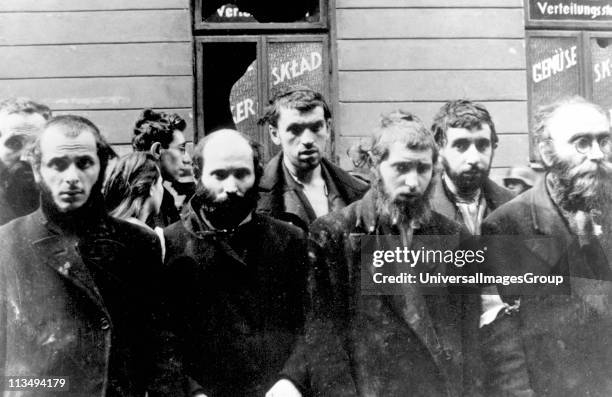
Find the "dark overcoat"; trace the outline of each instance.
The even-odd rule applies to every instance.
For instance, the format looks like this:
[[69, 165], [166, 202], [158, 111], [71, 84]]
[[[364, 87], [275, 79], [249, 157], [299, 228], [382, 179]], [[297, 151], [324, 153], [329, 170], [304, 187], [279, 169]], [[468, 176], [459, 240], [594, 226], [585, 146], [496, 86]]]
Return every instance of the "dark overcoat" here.
[[[161, 270], [161, 256], [159, 242], [153, 233], [147, 234], [140, 227], [102, 215], [89, 220], [86, 233], [69, 236], [48, 220], [41, 209], [29, 215], [16, 219], [0, 228], [0, 375], [7, 376], [67, 377], [69, 390], [60, 394], [67, 396], [143, 396], [148, 390], [149, 396], [169, 396], [182, 395], [182, 382], [179, 363], [173, 355], [171, 335], [160, 328], [159, 277]], [[39, 390], [24, 391], [23, 396], [47, 395]]]
[[182, 221], [165, 228], [167, 277], [169, 287], [173, 296], [173, 322], [182, 343], [186, 372], [191, 379], [191, 392], [201, 391], [210, 396], [263, 396], [276, 380], [298, 337], [302, 333], [306, 309], [306, 238], [299, 228], [261, 214], [253, 214], [252, 219], [232, 233], [211, 231], [192, 207], [193, 200], [185, 208]]
[[[477, 396], [479, 388], [477, 334], [479, 307], [478, 294], [466, 295], [455, 294], [444, 286], [434, 294], [426, 294], [416, 285], [403, 285], [399, 294], [389, 295], [368, 295], [360, 288], [362, 275], [372, 270], [371, 264], [361, 264], [361, 239], [398, 235], [398, 231], [385, 219], [377, 215], [372, 190], [360, 200], [341, 210], [317, 219], [310, 227], [311, 243], [310, 256], [313, 261], [311, 276], [311, 293], [314, 299], [313, 312], [309, 319], [305, 339], [292, 356], [285, 371], [286, 376], [299, 382], [316, 396], [376, 396], [380, 397], [409, 396]], [[434, 212], [429, 222], [415, 231], [415, 238], [422, 237], [426, 248], [434, 248], [424, 236], [441, 235], [435, 249], [455, 249], [461, 239], [469, 237], [469, 233], [460, 225]], [[376, 241], [374, 248], [385, 248]]]
[[[288, 176], [283, 165], [282, 151], [265, 166], [264, 174], [259, 184], [260, 196], [257, 211], [273, 217], [290, 222], [306, 229], [309, 224], [317, 218], [306, 197], [302, 191], [293, 187], [296, 184], [290, 184], [287, 180]], [[347, 172], [323, 158], [321, 162], [323, 179], [336, 185], [339, 195], [343, 202], [347, 205], [361, 198], [369, 188], [368, 184], [361, 180], [356, 179]]]
[[487, 377], [491, 395], [536, 396], [612, 396], [612, 338], [609, 333], [612, 328], [612, 279], [609, 260], [612, 256], [612, 240], [608, 229], [600, 238], [593, 237], [585, 244], [580, 243], [577, 236], [570, 231], [558, 208], [551, 199], [544, 178], [531, 189], [494, 211], [483, 224], [483, 234], [489, 236], [489, 251], [493, 251], [488, 271], [498, 275], [523, 275], [527, 273], [564, 276], [564, 282], [557, 286], [550, 284], [518, 284], [498, 287], [503, 299], [510, 304], [520, 297], [519, 312], [512, 315], [502, 314], [491, 324], [483, 328], [483, 340], [489, 372]]

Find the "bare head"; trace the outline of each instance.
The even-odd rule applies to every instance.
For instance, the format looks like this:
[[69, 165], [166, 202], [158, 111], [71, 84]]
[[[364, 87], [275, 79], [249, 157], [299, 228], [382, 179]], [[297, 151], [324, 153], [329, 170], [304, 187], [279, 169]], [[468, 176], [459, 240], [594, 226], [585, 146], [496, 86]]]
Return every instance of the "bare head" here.
[[259, 124], [268, 123], [270, 136], [273, 142], [282, 149], [284, 163], [295, 175], [311, 172], [319, 165], [330, 137], [331, 129], [331, 113], [330, 108], [320, 93], [306, 87], [297, 86], [278, 93], [270, 102]]
[[560, 203], [569, 211], [600, 209], [604, 206], [609, 206], [612, 199], [612, 145], [609, 114], [602, 108], [580, 97], [576, 96], [562, 99], [539, 109], [535, 116], [535, 135], [542, 160], [555, 184]]
[[409, 112], [398, 110], [382, 116], [381, 122], [372, 139], [371, 153], [376, 183], [374, 188], [378, 190], [379, 211], [391, 213], [395, 212], [407, 219], [420, 218], [428, 213], [428, 203], [433, 179], [437, 170], [438, 150], [432, 134], [424, 125], [419, 118]]
[[47, 106], [37, 103], [26, 98], [12, 98], [4, 101], [0, 103], [0, 169], [10, 167], [20, 160], [23, 152], [36, 138], [42, 130], [45, 124], [51, 117], [51, 111]]
[[115, 154], [111, 147], [102, 136], [96, 126], [89, 120], [79, 116], [69, 115], [63, 115], [50, 119], [32, 147], [29, 158], [31, 162], [35, 177], [43, 193], [43, 199], [49, 200], [61, 212], [69, 212], [80, 208], [87, 202], [92, 194], [100, 194], [102, 179], [108, 162]]
[[491, 116], [488, 111], [483, 105], [466, 100], [449, 101], [443, 105], [435, 117], [432, 127], [432, 131], [439, 146], [445, 173], [452, 181], [460, 193], [470, 195], [482, 187], [488, 177], [495, 149], [498, 143], [498, 137]]
[[199, 142], [194, 151], [195, 172], [198, 180], [198, 193], [196, 199], [197, 206], [201, 206], [204, 210], [208, 219], [217, 227], [223, 229], [233, 228], [249, 214], [255, 207], [258, 197], [258, 186], [262, 173], [259, 153], [257, 145], [245, 135], [235, 130], [223, 129], [214, 132], [208, 135]]

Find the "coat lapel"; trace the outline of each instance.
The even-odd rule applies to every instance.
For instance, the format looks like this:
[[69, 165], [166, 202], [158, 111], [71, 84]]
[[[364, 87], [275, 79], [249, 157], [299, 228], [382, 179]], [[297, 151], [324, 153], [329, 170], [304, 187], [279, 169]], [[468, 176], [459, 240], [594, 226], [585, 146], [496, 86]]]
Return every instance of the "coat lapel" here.
[[52, 235], [33, 242], [32, 245], [35, 253], [41, 261], [54, 270], [62, 277], [69, 281], [84, 292], [91, 300], [106, 316], [110, 320], [110, 316], [108, 313], [102, 297], [92, 277], [78, 252], [76, 240], [60, 235]]
[[[78, 240], [61, 234], [61, 230], [47, 221], [40, 207], [37, 211], [29, 215], [26, 227], [31, 238], [31, 245], [34, 253], [41, 262], [48, 266], [64, 278], [83, 291], [91, 300], [106, 316], [109, 322], [110, 318], [102, 297], [87, 267], [83, 261], [81, 254], [78, 247]], [[100, 230], [106, 230], [102, 226]]]
[[530, 206], [531, 210], [531, 220], [533, 224], [533, 229], [537, 231], [541, 236], [524, 239], [524, 246], [551, 268], [557, 265], [562, 257], [574, 243], [574, 238], [548, 193], [545, 182], [546, 178], [542, 178], [532, 189]]

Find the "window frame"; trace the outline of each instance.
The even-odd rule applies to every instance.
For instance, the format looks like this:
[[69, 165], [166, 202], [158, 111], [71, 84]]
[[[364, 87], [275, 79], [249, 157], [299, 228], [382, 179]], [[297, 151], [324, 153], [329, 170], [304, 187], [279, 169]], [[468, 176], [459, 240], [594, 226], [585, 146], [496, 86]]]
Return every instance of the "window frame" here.
[[[274, 43], [321, 43], [322, 53], [322, 67], [324, 90], [323, 94], [331, 104], [332, 91], [332, 77], [331, 60], [332, 52], [328, 33], [296, 34], [288, 34], [264, 33], [260, 34], [232, 35], [216, 35], [194, 36], [195, 70], [194, 109], [195, 113], [194, 122], [194, 141], [196, 142], [206, 134], [204, 127], [205, 118], [203, 105], [205, 92], [203, 88], [204, 74], [204, 62], [205, 52], [204, 45], [208, 43], [227, 43], [244, 42], [256, 44], [258, 102], [257, 117], [262, 117], [263, 109], [268, 104], [270, 90], [268, 52], [268, 45]], [[268, 131], [266, 126], [258, 126], [257, 136], [261, 138], [261, 142], [264, 158], [270, 157], [269, 153], [273, 153], [273, 148], [265, 144], [269, 140], [267, 136]], [[333, 127], [327, 154], [333, 155]]]
[[326, 0], [318, 0], [320, 16], [319, 21], [315, 22], [272, 22], [268, 23], [254, 22], [204, 22], [204, 17], [202, 14], [203, 9], [202, 5], [205, 0], [194, 0], [193, 17], [193, 27], [195, 31], [233, 31], [237, 30], [244, 31], [258, 31], [289, 30], [304, 31], [325, 30], [329, 29], [329, 14]]

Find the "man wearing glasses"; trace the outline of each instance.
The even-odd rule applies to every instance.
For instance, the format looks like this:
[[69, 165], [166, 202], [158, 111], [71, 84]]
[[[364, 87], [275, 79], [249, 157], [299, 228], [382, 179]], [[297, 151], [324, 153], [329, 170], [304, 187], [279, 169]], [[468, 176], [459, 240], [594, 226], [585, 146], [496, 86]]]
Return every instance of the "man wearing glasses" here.
[[151, 226], [165, 227], [179, 220], [180, 216], [175, 198], [171, 190], [173, 185], [192, 172], [191, 167], [191, 158], [186, 149], [186, 142], [183, 132], [186, 127], [186, 121], [176, 114], [170, 114], [149, 109], [145, 109], [136, 123], [133, 131], [132, 144], [134, 151], [152, 152], [159, 160], [164, 184], [164, 194], [160, 211], [158, 215], [146, 221]]
[[612, 341], [610, 334], [612, 323], [612, 271], [610, 265], [612, 249], [610, 208], [612, 201], [612, 148], [609, 116], [603, 109], [579, 97], [572, 97], [541, 108], [536, 115], [535, 135], [542, 161], [547, 171], [546, 176], [529, 191], [494, 211], [483, 223], [482, 233], [490, 236], [494, 247], [489, 246], [489, 271], [498, 275], [522, 275], [529, 273], [541, 276], [563, 275], [561, 286], [550, 283], [498, 285], [501, 299], [499, 306], [487, 308], [481, 319], [485, 349], [488, 360], [490, 395], [553, 396], [612, 396]]

